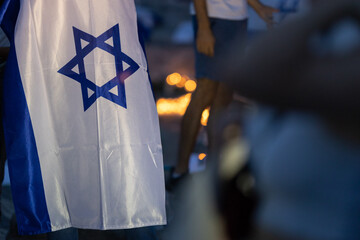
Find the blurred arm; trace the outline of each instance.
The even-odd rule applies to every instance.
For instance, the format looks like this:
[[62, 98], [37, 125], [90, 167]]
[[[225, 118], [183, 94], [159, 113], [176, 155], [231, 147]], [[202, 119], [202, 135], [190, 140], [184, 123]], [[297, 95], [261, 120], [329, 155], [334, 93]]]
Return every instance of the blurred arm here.
[[198, 29], [196, 35], [196, 45], [198, 52], [204, 54], [208, 56], [213, 56], [214, 54], [215, 39], [212, 32], [208, 15], [207, 10], [206, 0], [194, 0], [194, 4], [195, 8], [197, 21], [198, 25]]
[[262, 4], [259, 0], [247, 0], [248, 3], [254, 10], [259, 16], [261, 18], [266, 22], [268, 26], [272, 26], [274, 22], [273, 21], [273, 13], [278, 12], [278, 9], [273, 8]]

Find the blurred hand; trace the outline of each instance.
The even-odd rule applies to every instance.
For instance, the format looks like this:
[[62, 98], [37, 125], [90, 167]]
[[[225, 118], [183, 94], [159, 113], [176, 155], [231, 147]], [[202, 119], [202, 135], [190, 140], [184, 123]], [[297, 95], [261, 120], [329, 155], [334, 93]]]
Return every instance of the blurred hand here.
[[214, 56], [215, 38], [211, 30], [209, 29], [203, 29], [199, 28], [197, 32], [197, 37], [196, 44], [197, 50], [198, 52], [210, 57], [212, 57]]
[[263, 5], [262, 4], [257, 7], [254, 8], [254, 9], [261, 19], [265, 21], [268, 27], [270, 27], [275, 23], [273, 19], [273, 14], [279, 12], [279, 10], [275, 8], [269, 6]]
[[279, 10], [275, 8], [265, 5], [264, 5], [258, 0], [247, 0], [248, 3], [254, 10], [259, 16], [261, 19], [265, 21], [268, 27], [270, 27], [274, 24], [273, 15], [274, 13], [279, 12]]

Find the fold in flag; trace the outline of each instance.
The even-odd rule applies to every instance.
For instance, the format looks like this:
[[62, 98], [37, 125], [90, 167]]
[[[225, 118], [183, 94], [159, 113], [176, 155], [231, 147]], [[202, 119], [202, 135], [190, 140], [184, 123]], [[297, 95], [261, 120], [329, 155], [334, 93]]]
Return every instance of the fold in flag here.
[[122, 229], [166, 224], [164, 179], [159, 124], [144, 52], [139, 39], [135, 6], [133, 0], [78, 0], [74, 1], [54, 0], [5, 0], [0, 13], [1, 25], [12, 43], [4, 83], [4, 119], [7, 154], [12, 191], [19, 230], [20, 234], [37, 234], [72, 227], [91, 229]]

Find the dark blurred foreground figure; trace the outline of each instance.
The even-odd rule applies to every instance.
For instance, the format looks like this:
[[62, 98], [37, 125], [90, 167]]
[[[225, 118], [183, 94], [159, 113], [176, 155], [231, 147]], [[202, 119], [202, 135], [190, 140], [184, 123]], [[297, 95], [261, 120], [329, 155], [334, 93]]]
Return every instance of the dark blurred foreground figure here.
[[[360, 2], [355, 0], [317, 1], [311, 12], [272, 31], [252, 45], [246, 58], [233, 65], [227, 65], [226, 79], [242, 94], [257, 101], [260, 105], [254, 114], [248, 120], [246, 127], [246, 134], [251, 147], [250, 162], [256, 177], [256, 184], [260, 197], [260, 201], [255, 222], [257, 230], [253, 239], [294, 239], [307, 240], [358, 239], [360, 235], [360, 104], [359, 96], [360, 92], [360, 41], [359, 37], [360, 27]], [[354, 36], [354, 41], [337, 40], [346, 36]], [[235, 50], [229, 60], [237, 59]], [[234, 76], [243, 76], [235, 79]]]

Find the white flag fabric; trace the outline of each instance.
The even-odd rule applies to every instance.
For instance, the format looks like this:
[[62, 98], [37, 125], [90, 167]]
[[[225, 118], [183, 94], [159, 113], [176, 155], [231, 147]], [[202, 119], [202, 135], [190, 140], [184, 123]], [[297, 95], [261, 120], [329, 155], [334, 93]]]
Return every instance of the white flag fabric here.
[[10, 177], [19, 230], [20, 234], [36, 234], [72, 227], [91, 229], [122, 229], [166, 224], [165, 209], [165, 195], [161, 144], [158, 119], [144, 52], [139, 39], [134, 0], [78, 0], [74, 1], [58, 0], [5, 0], [0, 13], [1, 26], [10, 38], [11, 46], [4, 84], [4, 116], [5, 134]]

